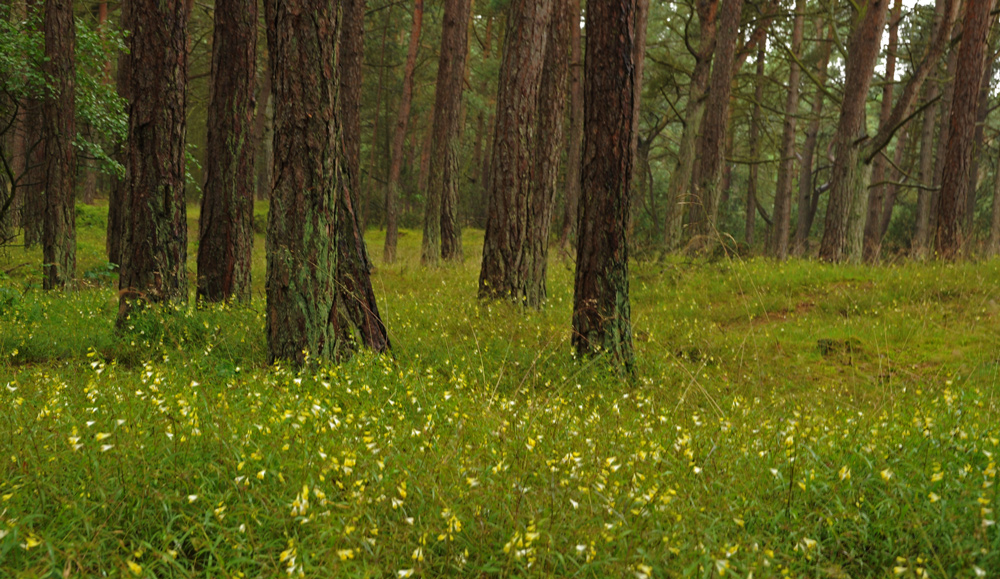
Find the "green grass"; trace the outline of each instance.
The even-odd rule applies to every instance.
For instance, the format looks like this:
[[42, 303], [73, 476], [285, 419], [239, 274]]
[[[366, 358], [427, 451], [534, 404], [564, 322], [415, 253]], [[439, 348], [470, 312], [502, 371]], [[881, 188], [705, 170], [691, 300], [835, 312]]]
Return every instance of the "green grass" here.
[[80, 208], [79, 254], [82, 288], [57, 294], [40, 291], [40, 251], [8, 248], [0, 260], [0, 347], [0, 576], [247, 577], [384, 577], [413, 576], [666, 577], [971, 577], [1000, 575], [1000, 536], [994, 523], [997, 494], [1000, 262], [854, 267], [801, 262], [671, 260], [631, 265], [637, 378], [625, 383], [600, 359], [575, 359], [569, 343], [572, 264], [555, 257], [550, 265], [550, 300], [541, 313], [475, 299], [482, 231], [465, 232], [466, 263], [429, 271], [419, 265], [420, 232], [403, 232], [397, 265], [380, 265], [382, 233], [370, 231], [367, 240], [378, 267], [373, 282], [394, 346], [394, 356], [368, 356], [305, 370], [267, 366], [263, 329], [263, 239], [256, 239], [253, 305], [151, 310], [135, 320], [132, 333], [115, 336], [115, 277], [104, 262], [101, 208]]

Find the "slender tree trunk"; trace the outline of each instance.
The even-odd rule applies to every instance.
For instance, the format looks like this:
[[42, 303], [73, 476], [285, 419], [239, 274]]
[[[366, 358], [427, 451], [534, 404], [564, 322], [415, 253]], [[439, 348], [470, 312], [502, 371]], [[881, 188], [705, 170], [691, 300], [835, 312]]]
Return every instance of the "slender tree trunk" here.
[[[303, 364], [309, 355], [332, 360], [350, 351], [349, 334], [355, 329], [344, 302], [343, 269], [338, 265], [341, 243], [354, 246], [360, 234], [343, 168], [346, 154], [340, 143], [342, 129], [337, 104], [338, 88], [337, 45], [329, 40], [338, 37], [337, 11], [340, 3], [317, 0], [267, 0], [265, 7], [275, 105], [275, 175], [267, 237], [268, 253], [266, 321], [270, 361], [285, 360]], [[364, 286], [368, 295], [358, 298], [366, 305], [372, 289], [365, 269], [350, 284]], [[348, 221], [354, 223], [353, 232], [341, 231], [340, 212], [348, 212]], [[376, 328], [384, 338], [384, 328], [379, 320]], [[376, 309], [369, 313], [378, 321]]]
[[441, 258], [454, 261], [462, 261], [461, 233], [457, 213], [458, 190], [460, 179], [458, 152], [460, 133], [459, 117], [464, 74], [470, 6], [469, 0], [446, 0], [442, 31], [441, 49], [436, 83], [430, 173], [426, 197], [422, 254], [422, 263], [435, 265]]
[[[390, 3], [382, 32], [378, 81], [376, 89], [375, 108], [373, 119], [372, 133], [368, 169], [367, 192], [362, 203], [360, 195], [360, 171], [357, 178], [358, 194], [352, 193], [355, 208], [358, 212], [357, 216], [364, 232], [367, 225], [367, 215], [371, 200], [375, 193], [376, 184], [375, 169], [377, 156], [380, 119], [382, 114], [382, 101], [383, 89], [386, 71], [386, 45], [389, 29], [392, 22], [392, 12], [395, 5]], [[357, 70], [358, 82], [357, 94], [358, 102], [355, 108], [360, 114], [360, 59]], [[351, 27], [353, 31], [361, 33], [362, 24], [358, 24]], [[360, 156], [360, 125], [358, 123], [358, 153]], [[354, 50], [360, 50], [357, 57], [359, 60], [363, 51], [363, 42], [360, 47]], [[358, 42], [351, 39], [351, 43]], [[360, 123], [360, 116], [356, 121]]]
[[[926, 256], [929, 244], [930, 219], [932, 192], [935, 180], [934, 163], [934, 138], [938, 115], [938, 103], [934, 102], [923, 111], [923, 123], [921, 133], [921, 145], [919, 167], [919, 181], [922, 187], [918, 189], [915, 222], [915, 231], [911, 246], [913, 255], [919, 260], [923, 260]], [[932, 101], [937, 98], [939, 93], [937, 83], [933, 82], [928, 85], [925, 97], [926, 101]]]
[[858, 15], [849, 42], [845, 76], [845, 92], [841, 105], [841, 112], [834, 138], [836, 155], [831, 175], [831, 188], [823, 237], [820, 248], [820, 258], [826, 261], [837, 262], [844, 260], [848, 236], [848, 223], [855, 194], [866, 187], [868, 180], [865, 173], [871, 166], [861, 163], [861, 151], [857, 141], [865, 132], [866, 107], [867, 96], [875, 63], [877, 59], [888, 6], [888, 0], [864, 0], [862, 13]]
[[555, 205], [557, 177], [563, 148], [563, 129], [568, 90], [571, 27], [580, 25], [572, 21], [572, 11], [568, 0], [553, 0], [553, 4], [538, 100], [536, 143], [534, 158], [535, 165], [527, 218], [527, 242], [525, 250], [525, 260], [528, 265], [526, 273], [525, 294], [526, 304], [532, 307], [540, 307], [547, 296], [546, 279], [550, 233]]
[[996, 159], [994, 170], [994, 185], [992, 205], [991, 222], [989, 242], [987, 251], [988, 257], [995, 257], [1000, 254], [1000, 155]]
[[402, 92], [394, 132], [388, 185], [386, 191], [386, 235], [384, 245], [383, 258], [386, 263], [395, 262], [398, 237], [398, 219], [399, 215], [398, 204], [403, 152], [412, 99], [413, 79], [420, 39], [423, 17], [423, 0], [415, 0], [413, 10], [413, 18], [406, 62], [404, 69]]
[[990, 108], [990, 76], [988, 72], [993, 68], [988, 63], [984, 68], [984, 73], [982, 77], [971, 156], [971, 166], [969, 172], [969, 183], [966, 190], [965, 213], [960, 217], [967, 235], [972, 236], [974, 232], [974, 228], [977, 193], [980, 177], [980, 160], [984, 144], [984, 131], [987, 118]]
[[581, 199], [577, 247], [572, 341], [579, 354], [607, 353], [628, 372], [632, 372], [634, 364], [629, 296], [627, 227], [630, 205], [630, 182], [632, 178], [631, 136], [635, 77], [633, 73], [635, 9], [635, 0], [588, 0], [586, 22], [588, 44], [585, 65], [585, 82], [584, 151], [581, 181]]
[[129, 14], [125, 19], [131, 26], [129, 39], [130, 57], [129, 87], [132, 98], [129, 117], [124, 222], [121, 249], [119, 327], [124, 326], [133, 307], [142, 302], [183, 301], [187, 298], [187, 231], [184, 189], [185, 181], [185, 161], [187, 53], [187, 24], [188, 14], [184, 0], [131, 0], [124, 5]]
[[703, 245], [715, 236], [721, 193], [721, 182], [724, 159], [733, 71], [733, 64], [744, 0], [725, 0], [721, 10], [719, 32], [712, 70], [711, 81], [702, 129], [702, 141], [691, 221], [692, 227], [696, 235], [703, 236]]
[[[893, 181], [886, 186], [886, 191], [881, 212], [881, 219], [879, 230], [877, 251], [881, 251], [881, 245], [888, 231], [899, 190], [899, 183], [906, 177], [894, 167], [890, 172]], [[893, 163], [896, 167], [902, 167], [904, 157], [910, 144], [910, 136], [914, 126], [910, 125], [899, 136], [894, 154]]]
[[479, 284], [479, 298], [523, 300], [528, 298], [529, 277], [533, 270], [528, 242], [529, 209], [533, 204], [533, 188], [538, 185], [535, 172], [540, 168], [536, 165], [539, 98], [553, 0], [513, 0], [509, 8], [497, 99], [495, 134], [492, 155], [489, 201]]
[[[814, 214], [811, 201], [813, 195], [814, 185], [813, 165], [824, 104], [824, 91], [817, 88], [811, 107], [811, 120], [806, 132], [801, 155], [799, 185], [797, 204], [798, 214], [793, 254], [800, 257], [805, 253]], [[827, 74], [827, 68], [833, 44], [834, 25], [832, 22], [827, 28], [827, 36], [821, 47], [817, 68], [816, 77], [821, 85], [825, 85]], [[817, 38], [821, 36], [823, 24], [821, 18], [816, 25]]]
[[44, 18], [46, 70], [52, 84], [52, 93], [46, 96], [43, 105], [45, 147], [45, 205], [43, 239], [44, 271], [43, 288], [48, 289], [62, 288], [76, 276], [75, 204], [76, 157], [73, 145], [75, 138], [75, 28], [72, 0], [46, 0]]
[[[338, 44], [339, 105], [345, 156], [345, 181], [354, 207], [359, 210], [362, 206], [360, 157], [361, 151], [361, 118], [360, 114], [362, 94], [364, 43], [364, 15], [366, 0], [340, 0], [340, 36]], [[372, 147], [375, 148], [376, 137], [373, 137]], [[376, 124], [378, 116], [378, 107], [376, 107]], [[383, 36], [383, 55], [385, 41]]]
[[962, 29], [962, 36], [958, 59], [953, 100], [949, 120], [949, 134], [938, 202], [938, 217], [936, 246], [939, 257], [949, 260], [955, 259], [963, 247], [968, 232], [962, 232], [959, 219], [965, 213], [971, 167], [971, 160], [980, 85], [986, 59], [987, 35], [991, 22], [990, 13], [993, 4], [993, 0], [967, 0]]
[[257, 149], [257, 153], [255, 157], [256, 169], [256, 199], [261, 200], [267, 200], [271, 189], [271, 171], [273, 163], [273, 112], [271, 82], [271, 76], [268, 64], [266, 42], [258, 42], [258, 47], [265, 45], [263, 69], [258, 82], [254, 83], [259, 87], [257, 94], [254, 125], [254, 138]]
[[570, 99], [570, 116], [567, 139], [568, 143], [566, 163], [566, 180], [564, 188], [565, 203], [559, 241], [559, 245], [563, 252], [567, 252], [571, 238], [575, 233], [580, 193], [580, 181], [583, 135], [583, 85], [582, 81], [583, 57], [580, 28], [577, 24], [581, 18], [580, 0], [569, 0], [570, 8], [570, 20], [574, 23], [570, 32], [571, 58], [569, 83]]
[[255, 149], [254, 129], [256, 58], [258, 16], [256, 0], [216, 0], [212, 60], [212, 85], [208, 116], [206, 179], [201, 202], [197, 264], [197, 299], [215, 302], [228, 300], [249, 301], [251, 294], [251, 260], [253, 241], [253, 220]]
[[745, 242], [748, 247], [753, 247], [755, 240], [756, 208], [758, 185], [758, 154], [761, 117], [761, 106], [764, 96], [764, 85], [765, 43], [761, 42], [758, 47], [756, 62], [756, 70], [754, 100], [750, 121], [748, 146], [750, 151], [751, 161], [748, 171], [748, 179], [745, 209]]
[[682, 227], [685, 210], [690, 204], [689, 194], [696, 158], [697, 144], [705, 109], [705, 97], [708, 86], [716, 40], [718, 0], [698, 0], [697, 7], [701, 35], [698, 53], [689, 84], [684, 126], [678, 148], [678, 159], [668, 183], [667, 194], [667, 212], [664, 235], [664, 246], [666, 251], [674, 251], [680, 246], [682, 239]]
[[[23, 231], [25, 250], [42, 242], [45, 210], [45, 157], [46, 145], [44, 139], [43, 102], [37, 98], [27, 97], [24, 104], [26, 110], [25, 137], [26, 149], [24, 175], [22, 184], [21, 211], [21, 226]], [[27, 33], [42, 33], [34, 28], [35, 15], [43, 9], [42, 0], [26, 0], [26, 17], [31, 26]]]
[[[885, 179], [887, 163], [883, 153], [874, 158], [872, 170], [872, 185], [869, 190], [867, 212], [863, 235], [863, 259], [870, 263], [877, 261], [881, 242], [881, 212], [887, 187], [882, 183]], [[896, 55], [899, 37], [898, 30], [901, 19], [902, 0], [895, 0], [889, 19], [889, 38], [885, 62], [885, 72], [880, 113], [880, 125], [887, 123], [892, 112], [896, 62]]]
[[790, 61], [789, 89], [786, 101], [782, 140], [774, 205], [772, 216], [774, 224], [772, 240], [772, 255], [779, 260], [785, 260], [788, 256], [788, 247], [791, 219], [791, 204], [793, 185], [793, 174], [795, 158], [795, 139], [798, 111], [800, 76], [801, 72], [797, 58], [801, 53], [806, 5], [805, 0], [797, 0], [793, 30], [791, 50], [797, 56]]

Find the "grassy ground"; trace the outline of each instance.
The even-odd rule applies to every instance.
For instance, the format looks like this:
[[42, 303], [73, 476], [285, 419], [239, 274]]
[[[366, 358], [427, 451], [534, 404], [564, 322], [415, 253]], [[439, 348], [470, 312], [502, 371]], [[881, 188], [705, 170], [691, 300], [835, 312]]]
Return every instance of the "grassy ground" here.
[[[304, 371], [265, 365], [262, 297], [251, 305], [147, 312], [129, 335], [115, 336], [115, 278], [104, 263], [101, 209], [81, 208], [79, 259], [85, 289], [54, 294], [39, 290], [40, 252], [10, 248], [0, 259], [0, 356], [0, 576], [271, 577], [539, 576], [552, 577], [975, 577], [1000, 575], [1000, 537], [995, 526], [997, 490], [1000, 263], [905, 265], [877, 269], [767, 260], [633, 264], [632, 286], [639, 372], [635, 382], [621, 382], [601, 360], [574, 359], [569, 342], [572, 265], [557, 258], [550, 265], [550, 301], [541, 313], [474, 300], [482, 232], [465, 232], [466, 263], [432, 271], [418, 266], [419, 232], [402, 235], [399, 264], [379, 267], [373, 281], [394, 346], [394, 357], [357, 356], [345, 364]], [[254, 276], [258, 297], [263, 277], [262, 239], [258, 237]], [[382, 235], [373, 230], [367, 238], [374, 257], [381, 254]]]

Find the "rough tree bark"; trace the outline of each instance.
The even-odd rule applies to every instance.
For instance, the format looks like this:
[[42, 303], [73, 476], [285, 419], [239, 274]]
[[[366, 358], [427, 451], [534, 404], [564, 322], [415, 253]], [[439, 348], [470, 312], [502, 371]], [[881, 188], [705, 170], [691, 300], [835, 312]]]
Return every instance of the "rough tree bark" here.
[[799, 61], [803, 39], [806, 4], [805, 0], [797, 0], [793, 29], [791, 51], [794, 56], [790, 61], [789, 86], [785, 108], [785, 114], [772, 219], [774, 224], [771, 248], [772, 255], [779, 260], [785, 260], [788, 256], [788, 245], [790, 232], [794, 161], [795, 161], [795, 137], [798, 113], [800, 70]]
[[509, 9], [497, 97], [496, 113], [487, 218], [479, 285], [479, 298], [523, 300], [527, 298], [528, 279], [532, 271], [527, 247], [529, 210], [536, 181], [537, 117], [543, 66], [546, 61], [546, 49], [553, 0], [513, 0]]
[[709, 80], [716, 41], [718, 0], [698, 0], [696, 7], [700, 25], [700, 42], [689, 84], [684, 126], [678, 148], [678, 159], [669, 179], [667, 191], [667, 212], [664, 230], [664, 247], [666, 251], [674, 251], [680, 246], [682, 239], [682, 227], [685, 210], [691, 204], [688, 196], [695, 164], [698, 137], [701, 127], [705, 109], [705, 97]]
[[[121, 252], [125, 231], [125, 215], [128, 184], [126, 175], [120, 178], [112, 176], [108, 199], [108, 226], [106, 234], [106, 252], [109, 263], [120, 266], [122, 262]], [[130, 81], [132, 67], [130, 54], [127, 50], [118, 54], [116, 81], [117, 93], [126, 101], [126, 110], [130, 116], [132, 104]], [[131, 2], [123, 2], [120, 11], [120, 26], [123, 31], [133, 29]], [[118, 143], [113, 153], [115, 158], [127, 171], [128, 151], [131, 145], [127, 137], [124, 142]]]
[[206, 179], [201, 202], [197, 264], [197, 299], [212, 302], [230, 300], [249, 301], [251, 294], [251, 258], [253, 242], [253, 218], [255, 151], [254, 132], [256, 56], [258, 15], [256, 0], [216, 0], [211, 77], [212, 83], [208, 117]]
[[949, 117], [949, 134], [938, 201], [938, 216], [936, 246], [938, 257], [949, 260], [957, 258], [963, 246], [967, 232], [961, 231], [960, 218], [965, 213], [978, 101], [980, 85], [986, 59], [987, 35], [991, 22], [990, 13], [994, 0], [967, 0], [962, 27], [962, 31], [951, 111]]
[[459, 124], [470, 12], [470, 0], [445, 0], [440, 56], [438, 66], [432, 135], [430, 174], [427, 187], [422, 248], [422, 263], [435, 265], [440, 259], [462, 261], [461, 233], [457, 212], [458, 189], [460, 180], [458, 148], [461, 128]]
[[75, 211], [76, 158], [73, 144], [76, 135], [74, 95], [75, 83], [75, 26], [72, 0], [46, 0], [44, 18], [46, 70], [52, 84], [52, 92], [45, 97], [43, 104], [45, 143], [45, 203], [43, 237], [43, 289], [54, 289], [63, 287], [75, 277], [76, 266]]
[[403, 152], [412, 99], [413, 79], [423, 20], [423, 0], [415, 0], [413, 8], [412, 24], [406, 61], [404, 69], [402, 92], [395, 125], [388, 185], [386, 191], [386, 234], [382, 259], [387, 263], [395, 262], [398, 237], [398, 218], [399, 184], [403, 159]]
[[[301, 364], [310, 356], [333, 360], [351, 350], [351, 331], [367, 332], [365, 328], [352, 328], [353, 323], [344, 303], [338, 245], [355, 245], [360, 235], [345, 173], [345, 159], [338, 108], [337, 45], [329, 40], [338, 37], [338, 3], [321, 0], [266, 0], [265, 13], [275, 107], [274, 186], [272, 192], [267, 236], [266, 329], [270, 361], [285, 360]], [[367, 269], [360, 271], [352, 284], [364, 289], [364, 295], [355, 297], [364, 305], [375, 305]], [[368, 312], [375, 326], [368, 329], [384, 338], [381, 350], [389, 346], [376, 308]], [[339, 212], [346, 212], [354, 227], [352, 233], [339, 231]]]
[[580, 20], [581, 13], [580, 0], [569, 0], [570, 8], [570, 19], [575, 25], [571, 26], [570, 36], [571, 58], [569, 82], [570, 102], [569, 124], [567, 137], [566, 178], [564, 188], [564, 209], [559, 241], [559, 246], [563, 252], [567, 252], [571, 238], [575, 233], [576, 221], [578, 217], [578, 206], [580, 194], [580, 180], [583, 134], [583, 86], [582, 82], [583, 58], [580, 28], [577, 24]]
[[630, 182], [632, 178], [631, 138], [634, 91], [634, 69], [633, 56], [635, 0], [588, 0], [586, 22], [588, 44], [585, 65], [585, 81], [584, 152], [581, 179], [581, 200], [578, 226], [572, 342], [579, 354], [607, 353], [629, 374], [633, 369], [634, 363], [629, 297], [627, 227], [630, 205]]
[[185, 267], [187, 255], [187, 229], [184, 191], [185, 179], [185, 93], [187, 77], [187, 3], [183, 0], [132, 0], [125, 4], [128, 15], [125, 19], [129, 24], [129, 87], [132, 99], [129, 113], [128, 146], [126, 152], [126, 184], [121, 256], [118, 325], [122, 328], [134, 306], [142, 302], [183, 301], [187, 298], [187, 279]]

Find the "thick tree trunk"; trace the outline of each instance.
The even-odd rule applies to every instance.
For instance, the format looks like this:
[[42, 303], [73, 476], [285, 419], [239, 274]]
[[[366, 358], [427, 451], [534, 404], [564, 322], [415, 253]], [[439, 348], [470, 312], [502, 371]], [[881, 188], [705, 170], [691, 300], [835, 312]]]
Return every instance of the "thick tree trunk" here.
[[[106, 252], [109, 263], [122, 266], [122, 245], [125, 234], [125, 218], [128, 183], [128, 176], [124, 174], [121, 178], [112, 176], [108, 199], [108, 226], [106, 234]], [[126, 108], [129, 112], [132, 108], [131, 77], [131, 56], [127, 50], [118, 54], [116, 81], [117, 92], [126, 102]], [[125, 142], [118, 143], [114, 152], [115, 159], [127, 170], [131, 142], [126, 138]], [[133, 29], [131, 2], [126, 2], [121, 5], [120, 18], [120, 26], [123, 31]]]
[[848, 237], [848, 228], [853, 203], [867, 185], [868, 180], [861, 174], [871, 169], [863, 160], [858, 140], [865, 134], [865, 107], [873, 70], [878, 56], [889, 0], [864, 0], [863, 11], [857, 18], [849, 43], [845, 75], [845, 89], [837, 130], [834, 136], [835, 159], [831, 174], [831, 187], [823, 238], [820, 247], [820, 258], [826, 261], [837, 262], [844, 260]]
[[581, 201], [578, 228], [572, 341], [579, 354], [607, 353], [629, 373], [634, 365], [629, 297], [627, 227], [630, 205], [630, 183], [632, 176], [631, 138], [634, 91], [633, 56], [635, 0], [588, 0], [586, 20], [587, 46], [585, 77], [584, 151], [581, 182]]
[[[887, 164], [884, 154], [878, 154], [873, 161], [872, 174], [873, 185], [869, 188], [867, 213], [863, 235], [863, 259], [869, 263], [877, 261], [881, 242], [881, 213], [887, 187], [884, 183]], [[892, 110], [895, 78], [896, 58], [899, 37], [898, 30], [901, 19], [902, 0], [895, 0], [889, 19], [889, 40], [886, 53], [884, 83], [882, 89], [882, 99], [880, 111], [880, 126], [884, 126], [889, 120]]]
[[255, 151], [254, 133], [256, 54], [258, 17], [256, 0], [216, 0], [212, 62], [212, 87], [208, 115], [206, 178], [201, 204], [199, 230], [197, 299], [215, 302], [230, 300], [249, 301], [251, 294], [251, 258], [253, 242], [253, 218]]
[[75, 85], [75, 28], [72, 0], [46, 0], [44, 16], [46, 71], [52, 84], [52, 93], [45, 98], [43, 106], [45, 149], [45, 205], [43, 239], [44, 272], [43, 285], [44, 289], [54, 289], [63, 287], [76, 276], [75, 204], [76, 157], [73, 145], [76, 136], [74, 95]]
[[[350, 350], [351, 321], [344, 309], [338, 260], [340, 244], [356, 245], [359, 234], [344, 169], [346, 153], [341, 145], [341, 128], [338, 108], [337, 45], [329, 40], [338, 37], [337, 3], [320, 0], [267, 0], [265, 5], [275, 107], [275, 179], [271, 197], [267, 241], [268, 254], [266, 323], [270, 361], [286, 360], [301, 364], [310, 356], [334, 360]], [[342, 210], [355, 225], [353, 232], [338, 231]], [[366, 288], [369, 298], [372, 291], [366, 269], [353, 282]], [[380, 320], [376, 328], [385, 336]], [[369, 312], [378, 321], [378, 311]]]
[[680, 246], [682, 239], [682, 227], [685, 211], [690, 204], [689, 194], [696, 158], [698, 136], [700, 132], [706, 104], [705, 96], [707, 91], [716, 41], [718, 0], [698, 0], [697, 9], [700, 25], [700, 43], [696, 61], [689, 84], [684, 126], [678, 148], [678, 159], [668, 183], [667, 194], [667, 213], [664, 231], [664, 247], [666, 251], [674, 251]]
[[[566, 179], [564, 187], [564, 209], [559, 241], [559, 246], [563, 252], [567, 252], [571, 238], [575, 233], [580, 193], [580, 182], [583, 135], [583, 85], [582, 81], [583, 63], [583, 56], [580, 29], [579, 25], [573, 25], [570, 32], [571, 57], [569, 83], [570, 101], [569, 123], [567, 136]], [[570, 8], [570, 20], [575, 23], [580, 22], [580, 0], [569, 0]]]
[[124, 325], [132, 308], [141, 302], [184, 301], [187, 297], [187, 231], [185, 195], [185, 94], [187, 75], [187, 9], [185, 0], [133, 0], [124, 4], [129, 12], [130, 86], [132, 101], [130, 106], [126, 171], [127, 181], [121, 251], [119, 327]]
[[748, 171], [748, 179], [745, 209], [745, 242], [748, 247], [753, 247], [755, 240], [756, 211], [758, 184], [758, 154], [761, 116], [761, 105], [764, 95], [764, 75], [765, 55], [764, 42], [760, 42], [756, 62], [756, 70], [754, 100], [749, 127], [749, 146], [751, 161]]
[[733, 64], [742, 12], [743, 0], [725, 0], [721, 8], [719, 31], [712, 70], [710, 87], [702, 126], [700, 155], [691, 216], [691, 224], [694, 235], [703, 237], [700, 245], [709, 244], [715, 236], [721, 193], [721, 182], [729, 117], [729, 110], [733, 71]]
[[790, 61], [789, 88], [786, 100], [782, 139], [774, 204], [772, 216], [774, 226], [772, 238], [771, 253], [777, 260], [785, 260], [788, 256], [788, 247], [791, 219], [791, 204], [793, 185], [793, 175], [795, 156], [795, 138], [798, 112], [799, 86], [801, 72], [798, 60], [802, 47], [806, 6], [805, 0], [797, 0], [793, 29], [791, 51], [797, 56]]
[[430, 173], [426, 192], [424, 227], [422, 246], [422, 263], [435, 264], [441, 259], [462, 261], [461, 233], [458, 218], [458, 189], [460, 182], [458, 151], [461, 127], [459, 123], [467, 44], [468, 26], [470, 14], [470, 0], [445, 0], [440, 56], [438, 66], [432, 134]]
[[528, 248], [528, 231], [529, 209], [533, 204], [533, 188], [538, 185], [535, 173], [539, 168], [536, 163], [538, 127], [536, 120], [540, 102], [539, 97], [553, 0], [513, 0], [509, 10], [497, 98], [495, 134], [493, 143], [488, 211], [479, 284], [479, 298], [527, 299], [528, 280], [533, 269]]
[[386, 234], [382, 259], [387, 263], [395, 262], [398, 237], [398, 221], [399, 213], [398, 206], [403, 152], [412, 99], [413, 79], [421, 33], [423, 17], [423, 0], [414, 0], [412, 25], [403, 79], [402, 94], [395, 124], [388, 184], [386, 192]]
[[[21, 223], [21, 216], [24, 178], [27, 165], [27, 115], [24, 103], [15, 103], [12, 99], [9, 104], [18, 106], [12, 123], [3, 137], [6, 141], [9, 175], [6, 170], [0, 172], [0, 186], [9, 187], [0, 193], [0, 243], [12, 241]], [[20, 28], [20, 23], [26, 22], [27, 10], [26, 0], [16, 0], [10, 3], [9, 21], [16, 28]]]
[[945, 157], [938, 203], [938, 217], [936, 246], [939, 257], [950, 260], [958, 257], [968, 232], [961, 230], [960, 219], [965, 213], [971, 167], [973, 143], [981, 80], [986, 60], [987, 36], [991, 22], [990, 13], [993, 4], [993, 0], [967, 0], [956, 72], [954, 93], [949, 120], [949, 137]]
[[557, 179], [563, 145], [563, 127], [568, 91], [571, 26], [579, 27], [578, 22], [573, 22], [569, 0], [553, 0], [553, 4], [537, 106], [536, 144], [534, 158], [535, 165], [527, 218], [527, 241], [525, 249], [526, 270], [525, 297], [527, 305], [539, 308], [547, 296], [546, 279], [550, 232], [555, 204]]
[[[801, 256], [805, 253], [814, 215], [811, 199], [814, 192], [814, 180], [813, 165], [824, 104], [825, 92], [817, 88], [811, 107], [811, 118], [803, 145], [801, 156], [797, 206], [798, 214], [793, 252], [797, 256]], [[827, 36], [820, 49], [820, 55], [817, 65], [816, 78], [821, 85], [825, 85], [827, 74], [827, 68], [833, 44], [834, 23], [828, 26]], [[820, 19], [816, 25], [817, 39], [822, 33], [823, 23]]]

